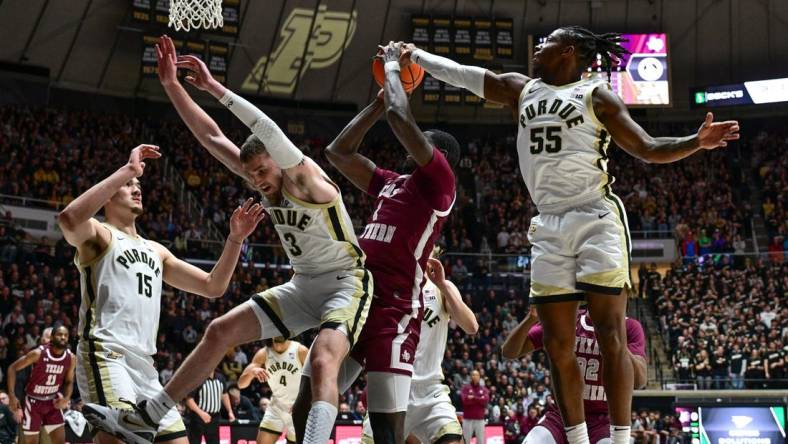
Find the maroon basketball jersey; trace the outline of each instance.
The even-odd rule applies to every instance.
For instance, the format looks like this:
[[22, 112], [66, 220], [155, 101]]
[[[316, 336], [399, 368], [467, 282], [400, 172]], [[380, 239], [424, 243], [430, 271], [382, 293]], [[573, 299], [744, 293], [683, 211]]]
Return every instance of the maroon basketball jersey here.
[[424, 282], [426, 264], [441, 229], [453, 205], [455, 196], [455, 176], [442, 152], [435, 148], [433, 158], [427, 165], [417, 168], [411, 175], [403, 175], [380, 168], [376, 169], [367, 192], [376, 197], [375, 208], [363, 232], [359, 237], [360, 246], [367, 255], [366, 267], [373, 273], [375, 281], [375, 294], [379, 301], [387, 305], [395, 306], [409, 312], [421, 305], [421, 288]]
[[66, 375], [71, 366], [73, 355], [68, 349], [60, 356], [55, 356], [49, 344], [40, 346], [41, 352], [39, 359], [33, 366], [25, 390], [26, 394], [31, 397], [39, 399], [54, 399], [60, 390]]
[[[606, 393], [604, 389], [602, 375], [602, 358], [598, 343], [596, 339], [593, 326], [585, 311], [580, 311], [576, 322], [576, 340], [575, 351], [578, 363], [585, 382], [583, 396], [585, 413], [608, 413]], [[632, 354], [645, 357], [645, 336], [641, 325], [636, 319], [626, 318], [627, 338], [627, 347]], [[536, 349], [542, 349], [543, 330], [541, 324], [537, 324], [530, 329], [528, 336]]]

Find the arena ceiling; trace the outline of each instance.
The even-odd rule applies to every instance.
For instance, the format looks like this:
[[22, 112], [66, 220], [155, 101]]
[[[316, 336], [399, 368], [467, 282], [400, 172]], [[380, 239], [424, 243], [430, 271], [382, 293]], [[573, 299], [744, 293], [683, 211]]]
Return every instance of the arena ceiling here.
[[[528, 34], [544, 34], [560, 24], [579, 24], [597, 30], [617, 30], [635, 32], [667, 31], [670, 37], [674, 101], [687, 103], [686, 94], [690, 86], [788, 74], [788, 0], [367, 0], [240, 0], [240, 31], [237, 37], [219, 37], [206, 33], [176, 34], [164, 26], [142, 25], [132, 19], [132, 0], [0, 0], [0, 61], [48, 68], [52, 85], [129, 96], [160, 96], [163, 92], [155, 79], [142, 76], [143, 36], [161, 34], [224, 42], [229, 45], [227, 78], [228, 86], [246, 93], [288, 99], [363, 104], [376, 92], [370, 73], [370, 60], [378, 42], [411, 37], [411, 14], [510, 17], [514, 24], [514, 58], [497, 63], [503, 69], [527, 71]], [[300, 69], [301, 60], [306, 60], [306, 68]]]

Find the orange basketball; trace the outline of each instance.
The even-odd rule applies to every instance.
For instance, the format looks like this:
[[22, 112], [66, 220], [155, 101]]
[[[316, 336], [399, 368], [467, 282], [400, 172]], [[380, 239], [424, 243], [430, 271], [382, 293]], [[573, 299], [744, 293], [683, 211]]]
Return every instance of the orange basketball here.
[[[419, 86], [424, 77], [424, 69], [415, 63], [412, 63], [407, 66], [402, 68], [400, 75], [401, 81], [405, 92], [409, 93]], [[384, 84], [385, 78], [384, 65], [381, 59], [375, 58], [373, 61], [372, 67], [373, 75], [378, 85], [382, 87]]]

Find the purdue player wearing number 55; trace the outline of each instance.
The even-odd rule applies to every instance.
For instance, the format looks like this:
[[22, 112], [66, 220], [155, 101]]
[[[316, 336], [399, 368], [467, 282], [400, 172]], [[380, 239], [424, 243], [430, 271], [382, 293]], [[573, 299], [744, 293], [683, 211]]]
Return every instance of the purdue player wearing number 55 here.
[[302, 369], [308, 353], [308, 349], [297, 341], [291, 341], [281, 337], [265, 340], [265, 346], [256, 353], [252, 361], [244, 370], [238, 381], [238, 387], [242, 389], [248, 387], [253, 379], [268, 384], [272, 391], [272, 399], [260, 424], [256, 440], [257, 444], [274, 444], [282, 433], [286, 430], [286, 440], [291, 443], [295, 442], [295, 434], [291, 413], [292, 407], [298, 393]]
[[575, 341], [573, 328], [579, 300], [587, 298], [602, 353], [605, 385], [610, 407], [613, 444], [629, 443], [633, 369], [626, 353], [625, 313], [627, 301], [625, 290], [630, 287], [629, 266], [630, 244], [625, 213], [621, 202], [611, 191], [612, 176], [606, 170], [608, 144], [611, 138], [628, 153], [647, 162], [664, 163], [677, 161], [702, 149], [714, 149], [738, 138], [739, 123], [732, 121], [713, 123], [711, 112], [694, 136], [652, 138], [630, 116], [622, 100], [612, 92], [606, 82], [591, 79], [583, 80], [582, 75], [599, 54], [604, 67], [609, 71], [613, 59], [625, 53], [618, 34], [598, 35], [577, 26], [555, 29], [534, 54], [533, 65], [538, 78], [532, 79], [518, 73], [497, 74], [482, 68], [463, 65], [420, 49], [411, 44], [406, 45], [403, 57], [418, 64], [437, 79], [468, 90], [481, 97], [511, 107], [518, 126], [517, 148], [522, 175], [540, 214], [533, 218], [529, 233], [532, 248], [531, 300], [536, 306], [545, 331], [545, 347], [551, 363], [557, 400], [566, 424], [569, 443], [588, 443], [582, 400], [583, 383], [573, 350]]
[[[149, 430], [157, 426], [168, 410], [200, 384], [221, 360], [227, 349], [253, 341], [280, 336], [289, 338], [311, 328], [320, 328], [309, 357], [315, 377], [311, 386], [314, 396], [304, 442], [324, 444], [329, 438], [337, 411], [337, 375], [340, 364], [356, 340], [366, 320], [373, 284], [371, 274], [364, 268], [365, 256], [359, 246], [338, 188], [314, 161], [298, 150], [279, 127], [263, 112], [213, 79], [206, 65], [196, 57], [188, 56], [177, 57], [173, 41], [165, 36], [157, 45], [160, 81], [182, 119], [207, 151], [262, 194], [265, 208], [272, 220], [295, 273], [290, 281], [256, 295], [210, 323], [201, 341], [181, 365], [165, 388], [148, 401], [140, 403], [133, 417], [123, 414], [124, 418], [144, 425], [136, 428], [125, 423], [119, 425], [126, 430]], [[253, 131], [240, 149], [222, 133], [217, 124], [191, 98], [177, 79], [178, 66], [189, 70], [186, 81], [215, 97]]]
[[[135, 220], [143, 213], [142, 192], [138, 178], [143, 174], [146, 159], [155, 159], [161, 156], [156, 146], [140, 145], [132, 150], [128, 162], [107, 178], [95, 185], [71, 202], [58, 216], [58, 222], [67, 242], [76, 247], [77, 253], [74, 260], [81, 274], [82, 299], [79, 318], [76, 378], [81, 396], [87, 403], [82, 410], [85, 417], [100, 430], [105, 432], [96, 436], [97, 442], [103, 443], [116, 441], [108, 433], [128, 442], [147, 441], [187, 443], [185, 429], [180, 416], [174, 408], [166, 410], [160, 427], [144, 431], [118, 431], [108, 423], [108, 407], [133, 410], [135, 401], [155, 395], [161, 387], [151, 356], [156, 353], [155, 345], [160, 313], [162, 283], [209, 298], [221, 297], [226, 290], [238, 259], [242, 243], [263, 217], [262, 206], [249, 199], [244, 206], [236, 209], [230, 220], [230, 232], [221, 255], [210, 274], [177, 258], [165, 247], [154, 241], [145, 239], [137, 234]], [[103, 206], [106, 222], [102, 223], [93, 217]]]

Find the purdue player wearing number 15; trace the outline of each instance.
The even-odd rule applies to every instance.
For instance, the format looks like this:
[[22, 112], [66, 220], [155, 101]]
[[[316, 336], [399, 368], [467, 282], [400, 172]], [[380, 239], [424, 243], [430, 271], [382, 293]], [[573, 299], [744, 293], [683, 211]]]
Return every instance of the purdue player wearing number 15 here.
[[[337, 187], [314, 161], [298, 150], [275, 123], [260, 110], [213, 79], [206, 65], [199, 59], [189, 56], [177, 57], [172, 40], [165, 36], [157, 44], [159, 75], [163, 87], [181, 117], [204, 148], [263, 195], [265, 209], [271, 217], [295, 273], [291, 281], [256, 295], [210, 323], [202, 339], [164, 388], [149, 401], [138, 404], [134, 417], [126, 415], [118, 426], [109, 421], [104, 426], [125, 432], [155, 428], [168, 410], [197, 387], [221, 360], [227, 349], [253, 341], [281, 336], [287, 339], [311, 328], [320, 328], [313, 343], [310, 358], [315, 376], [311, 387], [316, 400], [311, 406], [305, 441], [326, 443], [337, 412], [337, 375], [340, 364], [357, 338], [366, 320], [373, 285], [371, 274], [364, 268], [365, 256], [359, 247], [348, 215]], [[177, 67], [188, 69], [187, 82], [215, 97], [254, 132], [240, 149], [222, 133], [217, 124], [191, 98], [177, 78]], [[318, 437], [310, 439], [310, 433], [318, 433]], [[132, 426], [143, 422], [145, 427]]]
[[628, 443], [633, 381], [632, 365], [626, 354], [625, 291], [630, 286], [629, 265], [630, 244], [623, 205], [610, 189], [613, 179], [606, 170], [608, 144], [611, 138], [629, 154], [647, 162], [666, 163], [677, 161], [703, 149], [714, 149], [738, 138], [739, 123], [732, 121], [714, 123], [710, 112], [695, 136], [653, 138], [633, 121], [621, 99], [611, 92], [608, 82], [591, 79], [583, 80], [582, 75], [599, 54], [608, 74], [613, 59], [624, 54], [618, 33], [598, 35], [578, 26], [558, 28], [538, 47], [532, 60], [537, 78], [532, 79], [518, 73], [497, 74], [482, 68], [462, 65], [407, 44], [403, 53], [404, 59], [418, 64], [437, 79], [468, 90], [481, 97], [511, 107], [518, 126], [517, 150], [523, 178], [540, 213], [533, 219], [529, 232], [533, 260], [530, 299], [537, 308], [545, 333], [545, 347], [551, 363], [557, 400], [566, 424], [569, 443], [588, 443], [582, 401], [583, 383], [573, 350], [575, 340], [573, 327], [579, 300], [587, 298], [603, 357], [605, 389], [609, 402], [613, 444]]
[[[226, 290], [238, 259], [242, 242], [255, 228], [263, 216], [262, 207], [249, 199], [244, 206], [236, 209], [230, 220], [230, 232], [221, 255], [212, 271], [208, 273], [174, 256], [165, 246], [138, 236], [135, 221], [143, 212], [142, 193], [138, 177], [142, 176], [146, 160], [160, 158], [159, 148], [151, 145], [140, 145], [132, 150], [128, 162], [111, 175], [76, 198], [58, 216], [58, 223], [67, 242], [76, 247], [77, 253], [74, 260], [81, 273], [82, 300], [79, 317], [76, 377], [81, 396], [87, 403], [83, 409], [84, 416], [94, 424], [111, 408], [132, 409], [135, 401], [155, 395], [161, 388], [151, 356], [156, 353], [156, 334], [160, 317], [162, 281], [179, 289], [210, 298], [221, 297]], [[100, 424], [96, 428], [126, 441], [149, 441], [186, 443], [184, 424], [176, 409], [165, 410], [160, 426], [141, 433], [117, 433], [113, 428]], [[96, 438], [99, 443], [114, 442], [113, 437], [99, 433]], [[103, 206], [106, 222], [102, 223], [93, 217]]]

